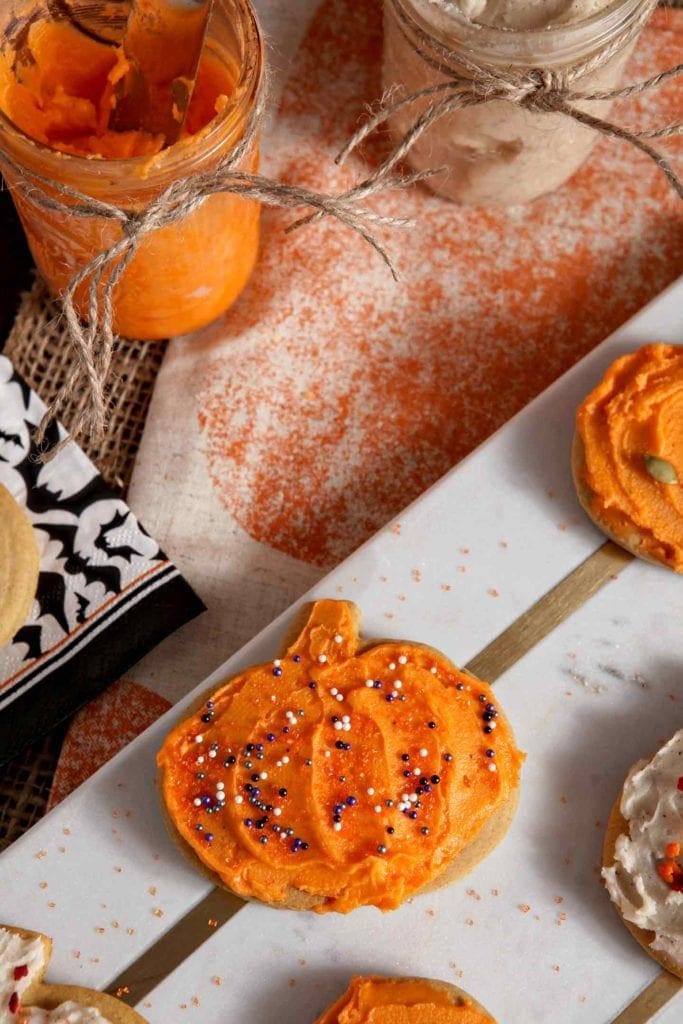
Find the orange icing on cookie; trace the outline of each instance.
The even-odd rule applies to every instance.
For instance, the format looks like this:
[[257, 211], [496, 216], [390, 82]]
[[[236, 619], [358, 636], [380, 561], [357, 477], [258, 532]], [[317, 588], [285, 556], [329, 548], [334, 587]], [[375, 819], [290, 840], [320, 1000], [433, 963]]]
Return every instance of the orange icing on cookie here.
[[489, 687], [467, 675], [434, 650], [409, 642], [385, 642], [360, 650], [355, 608], [349, 602], [317, 601], [300, 636], [281, 659], [248, 669], [222, 685], [199, 711], [170, 732], [158, 756], [164, 802], [176, 829], [202, 861], [235, 893], [276, 904], [288, 901], [294, 889], [313, 896], [313, 910], [347, 912], [367, 903], [389, 911], [442, 872], [477, 835], [493, 814], [508, 802], [518, 784], [522, 755]]
[[319, 1018], [316, 1024], [495, 1024], [493, 1018], [465, 997], [461, 998], [425, 979], [410, 979], [371, 977], [353, 979], [345, 994]]
[[[577, 411], [577, 429], [585, 448], [585, 482], [592, 493], [592, 510], [615, 536], [626, 540], [635, 531], [641, 536], [640, 547], [643, 554], [663, 562], [679, 573], [683, 569], [683, 347], [653, 343], [616, 360], [596, 389], [584, 401]], [[680, 483], [661, 483], [647, 470], [646, 455], [656, 456], [672, 466]]]

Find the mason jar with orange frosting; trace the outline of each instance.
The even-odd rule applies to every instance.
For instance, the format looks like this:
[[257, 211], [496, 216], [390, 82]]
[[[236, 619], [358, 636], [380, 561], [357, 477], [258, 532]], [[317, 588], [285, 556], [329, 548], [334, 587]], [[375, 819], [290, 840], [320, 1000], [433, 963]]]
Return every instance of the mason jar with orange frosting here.
[[[4, 44], [0, 58], [0, 167], [12, 194], [37, 266], [54, 296], [62, 295], [76, 275], [124, 236], [125, 227], [118, 220], [88, 212], [80, 216], [78, 199], [57, 190], [61, 185], [90, 199], [130, 213], [140, 213], [173, 183], [212, 176], [249, 131], [263, 84], [263, 43], [250, 0], [215, 0], [194, 90], [181, 139], [167, 147], [163, 137], [140, 131], [117, 131], [108, 127], [123, 56], [113, 22], [111, 35], [91, 32], [85, 4], [83, 18], [55, 19], [44, 10], [14, 10], [5, 14]], [[119, 336], [158, 339], [198, 329], [215, 319], [235, 301], [250, 277], [259, 251], [259, 202], [238, 194], [216, 191], [203, 198], [188, 214], [143, 234], [113, 290], [113, 329]], [[258, 142], [256, 133], [232, 170], [254, 172], [258, 164]], [[75, 292], [76, 313], [88, 320], [88, 277]]]

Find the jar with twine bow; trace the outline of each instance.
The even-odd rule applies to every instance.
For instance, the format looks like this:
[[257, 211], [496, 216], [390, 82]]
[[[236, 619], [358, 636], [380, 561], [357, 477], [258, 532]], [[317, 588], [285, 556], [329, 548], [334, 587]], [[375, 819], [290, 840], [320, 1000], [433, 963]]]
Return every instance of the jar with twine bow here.
[[[340, 160], [383, 122], [388, 123], [396, 146], [375, 174], [377, 184], [403, 161], [429, 176], [427, 186], [446, 198], [471, 205], [510, 205], [530, 201], [561, 186], [582, 164], [600, 135], [630, 142], [657, 163], [679, 195], [683, 196], [680, 180], [665, 157], [648, 140], [681, 132], [681, 124], [640, 132], [630, 131], [606, 119], [613, 99], [635, 95], [681, 73], [683, 66], [669, 69], [647, 81], [621, 89], [618, 84], [637, 38], [657, 0], [615, 0], [597, 11], [595, 2], [586, 6], [595, 13], [581, 19], [578, 4], [574, 20], [567, 16], [542, 28], [495, 27], [473, 21], [463, 13], [474, 0], [385, 0], [383, 81], [385, 97], [349, 143]], [[539, 15], [559, 5], [519, 5], [519, 13]], [[494, 12], [507, 5], [494, 3]]]
[[[122, 156], [83, 155], [78, 146], [67, 141], [60, 149], [19, 121], [25, 117], [40, 119], [40, 104], [25, 103], [25, 92], [11, 93], [23, 68], [36, 69], [35, 53], [26, 52], [32, 26], [56, 22], [66, 26], [67, 36], [57, 47], [54, 69], [38, 70], [40, 85], [59, 101], [60, 75], [67, 75], [71, 83], [94, 76], [68, 49], [74, 31], [91, 47], [109, 43], [115, 52], [128, 11], [102, 24], [101, 11], [121, 11], [121, 0], [95, 6], [90, 0], [45, 0], [46, 6], [37, 8], [18, 0], [15, 9], [5, 14], [4, 49], [0, 62], [0, 168], [18, 209], [35, 262], [53, 295], [60, 299], [73, 351], [73, 364], [66, 384], [48, 410], [36, 440], [43, 440], [47, 425], [69, 401], [81, 409], [70, 422], [72, 434], [100, 442], [106, 431], [109, 370], [119, 336], [141, 339], [160, 339], [189, 332], [209, 323], [231, 305], [247, 283], [258, 254], [260, 205], [307, 207], [314, 213], [291, 226], [329, 214], [359, 233], [391, 264], [371, 229], [385, 219], [357, 205], [367, 192], [363, 184], [335, 197], [257, 175], [258, 137], [267, 101], [262, 37], [249, 0], [215, 0], [205, 48], [213, 62], [209, 77], [232, 85], [226, 103], [214, 114], [213, 105], [199, 130], [152, 155]], [[56, 117], [59, 127], [73, 115], [68, 107]], [[395, 180], [396, 185], [414, 180], [419, 174]], [[17, 99], [11, 111], [7, 109], [8, 95]]]

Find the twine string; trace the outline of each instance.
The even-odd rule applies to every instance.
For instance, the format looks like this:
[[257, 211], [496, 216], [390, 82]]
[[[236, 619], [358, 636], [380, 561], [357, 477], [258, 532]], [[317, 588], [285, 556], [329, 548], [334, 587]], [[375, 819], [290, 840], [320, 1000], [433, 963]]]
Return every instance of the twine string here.
[[[644, 140], [677, 136], [683, 132], [683, 122], [643, 131], [633, 131], [579, 109], [575, 104], [628, 98], [641, 94], [683, 74], [683, 63], [662, 71], [645, 80], [613, 90], [586, 92], [574, 89], [573, 84], [603, 67], [634, 40], [656, 5], [656, 0], [651, 0], [625, 30], [589, 58], [566, 69], [529, 67], [516, 70], [479, 62], [464, 52], [452, 50], [421, 27], [405, 10], [399, 0], [384, 0], [389, 6], [405, 41], [427, 66], [444, 76], [444, 80], [407, 94], [392, 88], [369, 115], [336, 158], [339, 165], [376, 129], [404, 110], [418, 104], [424, 107], [390, 153], [364, 183], [370, 194], [382, 184], [426, 132], [441, 119], [458, 110], [498, 100], [509, 101], [533, 112], [561, 114], [603, 135], [629, 143], [654, 162], [679, 197], [683, 199], [683, 183], [665, 156]], [[434, 168], [423, 173], [429, 176], [447, 168]]]
[[[308, 207], [312, 212], [293, 223], [287, 231], [329, 215], [360, 235], [378, 254], [396, 279], [397, 275], [390, 256], [373, 231], [376, 227], [405, 225], [407, 221], [381, 215], [357, 204], [362, 200], [387, 187], [409, 184], [428, 176], [423, 172], [385, 178], [382, 183], [365, 181], [336, 196], [319, 193], [305, 187], [278, 181], [238, 168], [250, 151], [264, 117], [264, 90], [241, 137], [215, 169], [173, 182], [141, 210], [129, 210], [91, 195], [22, 166], [5, 153], [2, 157], [3, 166], [13, 172], [7, 185], [40, 209], [79, 219], [98, 218], [121, 225], [121, 237], [95, 256], [73, 275], [60, 297], [75, 360], [63, 388], [48, 406], [35, 435], [36, 445], [45, 446], [48, 426], [81, 388], [88, 396], [70, 423], [71, 435], [87, 434], [98, 445], [105, 436], [107, 420], [107, 384], [117, 337], [114, 330], [115, 291], [147, 235], [190, 216], [215, 194], [231, 194], [266, 205], [288, 208]], [[76, 294], [87, 285], [85, 304], [87, 316], [82, 320], [76, 308]], [[43, 461], [54, 456], [70, 438], [41, 453]]]

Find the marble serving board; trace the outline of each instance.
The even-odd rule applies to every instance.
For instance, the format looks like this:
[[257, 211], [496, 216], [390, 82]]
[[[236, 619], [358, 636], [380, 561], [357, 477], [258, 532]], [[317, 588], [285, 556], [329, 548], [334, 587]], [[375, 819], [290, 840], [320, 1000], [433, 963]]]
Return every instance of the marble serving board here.
[[[658, 973], [658, 967], [637, 945], [617, 918], [598, 880], [605, 820], [630, 763], [650, 752], [681, 724], [683, 585], [679, 576], [635, 561], [498, 679], [496, 691], [526, 753], [519, 812], [506, 840], [464, 882], [413, 900], [391, 915], [367, 908], [347, 916], [300, 914], [252, 904], [239, 911], [137, 1006], [152, 1024], [201, 1019], [202, 1024], [308, 1024], [339, 993], [353, 972], [424, 974], [460, 984], [486, 1005], [502, 1024], [609, 1024]], [[683, 343], [683, 281], [678, 282], [550, 388], [304, 597], [352, 598], [363, 611], [365, 635], [415, 639], [442, 649], [454, 662], [466, 663], [604, 543], [580, 510], [571, 485], [569, 454], [576, 405], [615, 357], [651, 340]], [[0, 919], [49, 933], [55, 941], [49, 979], [105, 988], [206, 895], [210, 884], [192, 870], [166, 836], [156, 802], [154, 756], [166, 732], [208, 685], [253, 663], [274, 657], [295, 610], [291, 608], [0, 856]], [[670, 1024], [683, 1016], [683, 995], [656, 1018]]]

